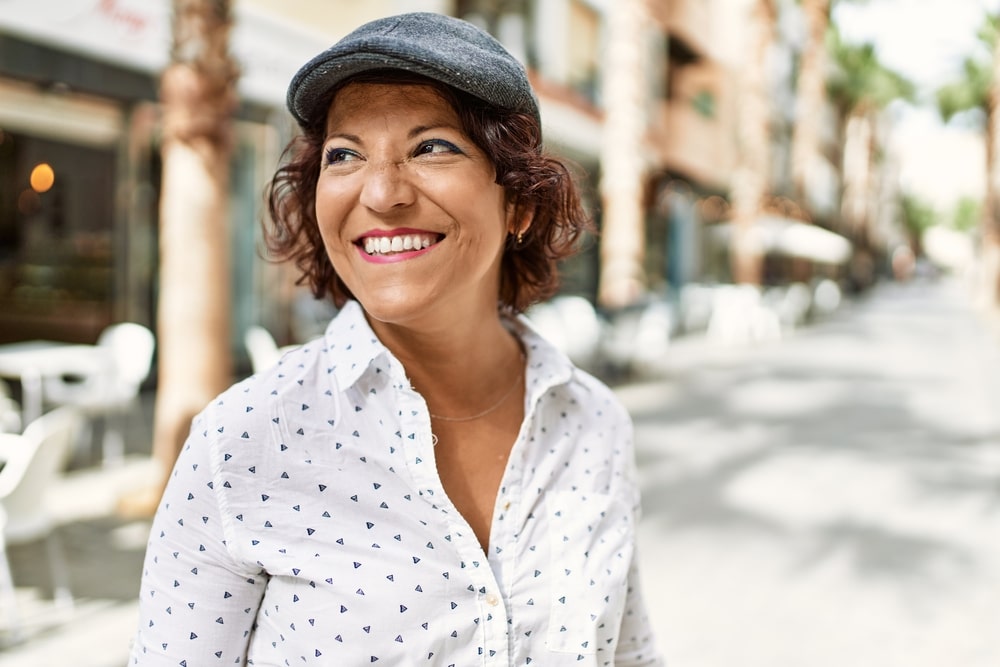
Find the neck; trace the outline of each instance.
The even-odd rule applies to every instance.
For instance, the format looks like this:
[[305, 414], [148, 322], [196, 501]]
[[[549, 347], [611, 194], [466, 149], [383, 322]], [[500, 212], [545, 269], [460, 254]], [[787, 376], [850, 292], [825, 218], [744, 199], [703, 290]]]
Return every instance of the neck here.
[[495, 307], [490, 313], [469, 314], [459, 319], [421, 330], [369, 320], [371, 326], [380, 339], [402, 364], [412, 384], [424, 397], [433, 413], [444, 415], [468, 415], [476, 412], [497, 395], [497, 387], [506, 388], [523, 367], [520, 344], [503, 323]]

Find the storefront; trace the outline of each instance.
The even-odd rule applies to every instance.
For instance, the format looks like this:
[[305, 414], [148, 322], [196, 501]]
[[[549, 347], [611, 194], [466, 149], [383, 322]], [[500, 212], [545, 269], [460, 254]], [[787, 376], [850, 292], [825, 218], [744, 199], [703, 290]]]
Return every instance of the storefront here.
[[[168, 0], [64, 0], [42, 3], [31, 0], [0, 0], [0, 342], [38, 338], [92, 342], [110, 322], [129, 320], [154, 326], [157, 285], [157, 221], [159, 182], [159, 117], [156, 78], [167, 62], [170, 20]], [[291, 302], [287, 278], [275, 279], [278, 268], [260, 259], [258, 242], [263, 188], [292, 129], [283, 107], [285, 85], [297, 65], [324, 46], [324, 39], [240, 9], [231, 38], [231, 47], [241, 69], [241, 105], [235, 122], [230, 215], [233, 286], [233, 351], [242, 354], [241, 332], [251, 323], [270, 325], [281, 336], [278, 324]]]

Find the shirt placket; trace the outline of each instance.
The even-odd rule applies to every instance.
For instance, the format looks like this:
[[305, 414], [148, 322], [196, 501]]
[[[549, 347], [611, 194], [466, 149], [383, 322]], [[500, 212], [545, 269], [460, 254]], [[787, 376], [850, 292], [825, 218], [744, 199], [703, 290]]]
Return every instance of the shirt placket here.
[[507, 630], [508, 611], [503, 591], [473, 530], [448, 497], [437, 473], [429, 414], [425, 402], [414, 390], [404, 383], [398, 383], [396, 387], [406, 458], [415, 485], [420, 495], [441, 513], [443, 522], [447, 524], [447, 531], [452, 537], [449, 543], [459, 560], [458, 569], [468, 579], [467, 592], [479, 611], [475, 621], [481, 642], [479, 650], [482, 665], [509, 665]]
[[[510, 608], [512, 587], [516, 577], [517, 543], [519, 504], [521, 481], [521, 466], [519, 461], [508, 462], [495, 510], [491, 531], [488, 560], [493, 578], [503, 587], [497, 589], [496, 594], [487, 594], [486, 601], [492, 608], [487, 629], [490, 634], [489, 642], [504, 645], [507, 656], [503, 661], [495, 664], [509, 664], [513, 656], [510, 631], [512, 609]], [[520, 456], [520, 436], [512, 451], [511, 456]]]

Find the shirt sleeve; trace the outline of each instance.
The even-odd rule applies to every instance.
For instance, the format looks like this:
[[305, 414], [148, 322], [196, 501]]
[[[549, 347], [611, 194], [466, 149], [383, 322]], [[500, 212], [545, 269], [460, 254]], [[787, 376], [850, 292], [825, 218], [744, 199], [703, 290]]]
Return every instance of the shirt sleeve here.
[[147, 547], [140, 589], [139, 626], [131, 651], [130, 664], [148, 666], [168, 665], [245, 664], [249, 640], [266, 583], [266, 576], [259, 566], [245, 563], [232, 556], [225, 535], [225, 514], [213, 476], [211, 428], [205, 427], [204, 416], [199, 416], [178, 458], [153, 522]]
[[[615, 660], [616, 667], [662, 667], [666, 664], [657, 646], [653, 630], [644, 600], [639, 574], [637, 549], [635, 547], [629, 571], [626, 603], [621, 625]], [[634, 431], [631, 419], [626, 413], [624, 417], [626, 424], [624, 431], [626, 435], [625, 460], [626, 478], [632, 500], [633, 516], [633, 526], [637, 527], [641, 516], [641, 504], [634, 450]]]
[[634, 558], [630, 569], [627, 600], [620, 631], [615, 660], [616, 667], [663, 667], [665, 663], [657, 647], [650, 621], [644, 602], [639, 582], [637, 562]]

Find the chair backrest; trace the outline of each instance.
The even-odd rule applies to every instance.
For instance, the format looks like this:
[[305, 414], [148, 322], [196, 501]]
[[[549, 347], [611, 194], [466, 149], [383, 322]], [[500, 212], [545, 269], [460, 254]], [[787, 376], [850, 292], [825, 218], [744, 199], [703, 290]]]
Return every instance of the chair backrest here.
[[9, 387], [5, 381], [0, 380], [0, 433], [20, 433], [23, 425], [21, 420], [22, 412], [22, 408], [12, 397]]
[[5, 463], [0, 472], [0, 503], [8, 516], [5, 531], [8, 541], [14, 543], [43, 536], [50, 528], [49, 520], [44, 501], [45, 495], [53, 482], [64, 470], [74, 443], [84, 425], [84, 418], [74, 407], [60, 407], [45, 414], [30, 423], [21, 435], [4, 434]]
[[277, 362], [280, 356], [280, 350], [272, 334], [262, 326], [256, 325], [250, 325], [244, 335], [244, 343], [250, 359], [253, 371], [258, 372], [267, 368]]
[[97, 343], [98, 345], [109, 349], [114, 365], [116, 380], [131, 391], [137, 391], [142, 382], [147, 378], [151, 370], [155, 343], [155, 337], [152, 331], [140, 324], [129, 322], [123, 322], [110, 325], [102, 331]]

